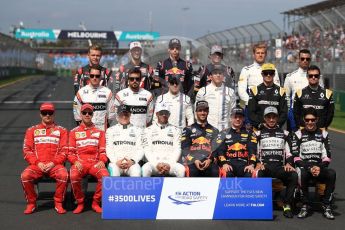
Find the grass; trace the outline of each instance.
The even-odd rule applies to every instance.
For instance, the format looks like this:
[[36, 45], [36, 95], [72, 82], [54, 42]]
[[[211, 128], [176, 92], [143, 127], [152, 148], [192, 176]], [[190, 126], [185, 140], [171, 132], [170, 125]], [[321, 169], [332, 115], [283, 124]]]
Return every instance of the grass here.
[[331, 128], [333, 128], [345, 131], [345, 112], [343, 112], [338, 109], [336, 109], [335, 114], [333, 120], [331, 124]]
[[[7, 84], [14, 82], [18, 80], [24, 79], [25, 78], [29, 76], [25, 75], [22, 75], [20, 76], [16, 76], [9, 78], [1, 80], [0, 81], [0, 87]], [[32, 76], [31, 74], [30, 76]]]

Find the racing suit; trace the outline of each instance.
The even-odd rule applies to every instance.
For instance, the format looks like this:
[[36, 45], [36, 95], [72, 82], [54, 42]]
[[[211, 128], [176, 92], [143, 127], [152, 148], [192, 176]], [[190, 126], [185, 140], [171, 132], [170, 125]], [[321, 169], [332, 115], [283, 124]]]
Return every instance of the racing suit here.
[[156, 69], [159, 73], [159, 77], [164, 80], [164, 85], [161, 87], [166, 88], [167, 86], [167, 82], [169, 77], [175, 77], [179, 79], [182, 85], [182, 89], [181, 89], [184, 94], [191, 96], [193, 93], [193, 83], [194, 85], [193, 78], [193, 70], [191, 62], [187, 62], [180, 58], [176, 61], [173, 61], [170, 57], [162, 62], [158, 62]]
[[[214, 151], [216, 148], [216, 144], [215, 142], [219, 132], [217, 129], [208, 123], [206, 124], [200, 124], [196, 122], [190, 126], [183, 129], [181, 140], [182, 156], [184, 157], [187, 168], [188, 166], [188, 171], [186, 172], [186, 176], [195, 177], [219, 177], [219, 167], [214, 163], [215, 159]], [[208, 159], [212, 160], [210, 166], [204, 170], [200, 171], [195, 165], [195, 161], [199, 160], [203, 162]]]
[[[81, 179], [87, 175], [91, 175], [98, 180], [93, 198], [94, 202], [100, 203], [102, 195], [102, 178], [110, 175], [105, 167], [100, 169], [93, 167], [100, 161], [106, 163], [108, 159], [105, 152], [105, 132], [97, 128], [93, 125], [90, 127], [86, 127], [83, 123], [77, 127], [70, 131], [69, 138], [69, 148], [68, 159], [72, 165], [70, 169], [70, 176], [71, 184], [74, 196], [78, 204], [83, 203], [85, 197], [82, 191], [81, 184]], [[82, 169], [80, 172], [75, 165], [76, 160], [82, 164]]]
[[[163, 103], [169, 106], [170, 113], [169, 122], [171, 124], [181, 129], [181, 130], [188, 125], [189, 126], [194, 123], [194, 119], [193, 110], [190, 97], [180, 92], [180, 93], [176, 95], [172, 94], [170, 91], [165, 94], [158, 97], [156, 101], [156, 108], [158, 103]], [[154, 121], [157, 121], [157, 116], [154, 116]]]
[[[303, 193], [302, 200], [305, 205], [309, 202], [309, 198], [308, 185], [310, 179], [313, 178], [317, 181], [320, 181], [326, 184], [325, 195], [322, 201], [324, 205], [329, 205], [331, 202], [334, 190], [335, 189], [336, 173], [333, 169], [327, 168], [331, 160], [330, 141], [329, 142], [328, 132], [320, 129], [313, 131], [307, 131], [305, 128], [294, 133], [293, 137], [292, 146], [294, 158], [294, 161], [299, 170], [298, 170], [300, 178], [300, 185]], [[316, 166], [320, 167], [320, 174], [315, 178], [311, 173], [311, 167]]]
[[261, 124], [264, 122], [263, 115], [264, 111], [266, 107], [273, 106], [277, 108], [279, 115], [278, 123], [281, 128], [287, 120], [287, 103], [286, 96], [284, 88], [277, 86], [279, 85], [272, 84], [274, 85], [269, 87], [262, 83], [260, 85], [252, 87], [249, 92], [248, 113], [251, 124], [256, 128], [260, 128]]
[[170, 170], [168, 174], [178, 177], [185, 177], [185, 169], [183, 165], [177, 162], [180, 160], [181, 156], [181, 130], [169, 124], [164, 125], [154, 122], [151, 126], [145, 129], [144, 148], [146, 158], [148, 162], [143, 165], [142, 170], [143, 177], [149, 177], [152, 175], [159, 175], [157, 168], [158, 163], [164, 163], [169, 164]]
[[115, 95], [115, 104], [117, 107], [124, 104], [130, 107], [131, 114], [130, 123], [137, 127], [144, 128], [149, 125], [152, 119], [153, 111], [153, 99], [152, 94], [148, 91], [144, 89], [140, 88], [138, 92], [134, 92], [131, 88], [127, 88], [122, 90]]
[[127, 88], [128, 86], [128, 71], [133, 68], [136, 67], [140, 69], [141, 70], [142, 78], [140, 83], [140, 87], [145, 89], [151, 92], [151, 89], [159, 88], [160, 86], [160, 82], [154, 80], [152, 76], [153, 76], [153, 68], [149, 65], [141, 61], [139, 66], [134, 65], [131, 61], [125, 65], [121, 65], [118, 72], [115, 75], [114, 86], [113, 91], [115, 94], [121, 90]]
[[[288, 98], [288, 108], [292, 107], [295, 95], [298, 89], [302, 89], [308, 86], [308, 84], [307, 71], [302, 69], [303, 68], [298, 68], [298, 69], [286, 75], [286, 77], [284, 83], [284, 87], [286, 91], [286, 94]], [[320, 78], [319, 82], [321, 87], [324, 87], [322, 76], [320, 76]]]
[[279, 179], [283, 181], [286, 186], [286, 193], [284, 199], [284, 204], [292, 204], [293, 200], [294, 192], [298, 182], [298, 174], [294, 171], [285, 171], [284, 167], [288, 162], [291, 166], [293, 162], [293, 157], [290, 151], [290, 140], [288, 136], [289, 132], [285, 131], [278, 127], [271, 129], [265, 127], [261, 130], [256, 132], [257, 140], [258, 144], [257, 149], [258, 155], [257, 157], [260, 163], [264, 165], [265, 169], [257, 171], [257, 177], [274, 177]]
[[[68, 132], [65, 128], [54, 124], [48, 125], [41, 123], [27, 129], [25, 136], [23, 148], [24, 159], [28, 162], [29, 166], [21, 173], [21, 180], [26, 199], [28, 203], [36, 203], [37, 195], [34, 188], [34, 181], [44, 176], [48, 176], [56, 180], [56, 191], [54, 197], [55, 202], [63, 203], [67, 185], [68, 177], [68, 173], [64, 165], [67, 156], [68, 146], [67, 148]], [[44, 172], [37, 166], [39, 162], [46, 164], [50, 162], [54, 162], [54, 167], [47, 172]]]
[[243, 127], [238, 131], [233, 128], [226, 129], [219, 133], [216, 141], [217, 147], [215, 154], [217, 156], [219, 164], [221, 167], [225, 164], [232, 166], [232, 171], [227, 172], [226, 177], [252, 177], [251, 173], [243, 171], [247, 165], [251, 165], [255, 166], [256, 160], [256, 147], [257, 143], [255, 134], [251, 131], [249, 132]]
[[[142, 134], [143, 130], [136, 127], [130, 124], [126, 125], [117, 124], [109, 128], [106, 132], [106, 153], [110, 161], [108, 168], [111, 176], [115, 176], [126, 175], [136, 177], [141, 177], [141, 166], [137, 163], [142, 159], [144, 155], [144, 151], [142, 147]], [[125, 170], [118, 167], [116, 163], [120, 160], [125, 158], [132, 161], [133, 165], [129, 168]]]
[[219, 88], [212, 83], [205, 87], [201, 88], [198, 92], [196, 96], [196, 102], [203, 100], [207, 101], [210, 106], [208, 117], [208, 122], [219, 130], [221, 131], [228, 128], [229, 126], [231, 111], [236, 105], [236, 97], [233, 89], [224, 86], [223, 83]]
[[[85, 65], [85, 66], [78, 69], [76, 74], [74, 78], [74, 87], [75, 95], [78, 91], [78, 90], [87, 85], [89, 85], [88, 84], [90, 80], [89, 76], [91, 68], [90, 64]], [[101, 70], [101, 81], [100, 85], [105, 86], [110, 86], [113, 81], [112, 75], [112, 71], [107, 68], [100, 66]]]
[[92, 122], [94, 123], [96, 127], [102, 130], [106, 130], [108, 126], [110, 120], [114, 120], [114, 114], [115, 110], [114, 105], [114, 99], [113, 101], [111, 90], [103, 86], [100, 86], [94, 89], [91, 85], [87, 85], [80, 89], [74, 99], [74, 107], [73, 111], [74, 115], [74, 119], [79, 123], [81, 120], [81, 114], [80, 110], [82, 105], [87, 103], [91, 104], [94, 108], [94, 113], [92, 118]]
[[[239, 79], [238, 84], [238, 92], [240, 100], [242, 100], [247, 106], [249, 98], [248, 92], [251, 87], [256, 86], [262, 83], [263, 83], [263, 78], [261, 74], [262, 70], [261, 69], [261, 65], [256, 62], [255, 61], [252, 65], [246, 66], [242, 68]], [[277, 70], [275, 70], [274, 83], [279, 86], [280, 86], [280, 82], [279, 75]]]
[[331, 123], [333, 119], [334, 113], [334, 106], [333, 93], [331, 90], [325, 89], [319, 86], [316, 90], [312, 89], [309, 85], [303, 89], [297, 91], [294, 100], [293, 111], [294, 109], [294, 116], [296, 123], [297, 127], [304, 127], [303, 116], [303, 109], [310, 107], [312, 107], [316, 109], [318, 116], [317, 128], [327, 128]]
[[[293, 115], [293, 104], [295, 95], [298, 89], [302, 89], [309, 85], [308, 84], [307, 71], [302, 69], [303, 68], [298, 68], [298, 69], [286, 75], [286, 77], [284, 83], [284, 87], [286, 91], [289, 112], [288, 110], [288, 126], [291, 130], [295, 130], [296, 128], [296, 124]], [[320, 86], [322, 87], [324, 86], [322, 76], [320, 76]]]
[[[210, 63], [205, 66], [200, 67], [199, 72], [199, 76], [195, 76], [195, 83], [194, 87], [195, 91], [197, 91], [201, 88], [211, 83], [211, 78], [210, 78], [212, 70], [215, 68], [215, 64]], [[223, 65], [225, 64], [219, 64], [224, 71], [224, 80], [225, 86], [234, 89], [232, 90], [236, 90], [235, 83], [235, 74], [233, 69], [229, 66]]]

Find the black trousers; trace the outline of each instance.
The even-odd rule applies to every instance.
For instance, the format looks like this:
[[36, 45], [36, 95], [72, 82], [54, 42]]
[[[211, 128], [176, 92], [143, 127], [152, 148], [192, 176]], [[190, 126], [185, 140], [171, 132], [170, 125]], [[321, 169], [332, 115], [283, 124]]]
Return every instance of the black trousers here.
[[251, 177], [252, 175], [252, 174], [248, 172], [244, 172], [244, 168], [248, 165], [247, 162], [239, 160], [232, 160], [231, 159], [230, 164], [233, 170], [226, 173], [226, 177]]
[[219, 177], [219, 168], [215, 163], [211, 163], [208, 168], [204, 170], [200, 170], [197, 168], [196, 168], [195, 164], [192, 164], [188, 165], [189, 171], [189, 177]]
[[295, 171], [289, 172], [285, 171], [283, 166], [275, 164], [266, 164], [265, 166], [265, 170], [259, 170], [258, 173], [258, 177], [268, 177], [277, 178], [281, 180], [284, 184], [286, 187], [286, 191], [284, 199], [284, 203], [287, 204], [292, 204], [293, 202], [294, 196], [294, 192], [297, 186], [298, 182], [298, 175]]
[[333, 193], [335, 188], [336, 174], [335, 170], [327, 168], [321, 168], [318, 177], [314, 177], [309, 170], [303, 169], [305, 168], [300, 168], [301, 170], [301, 189], [303, 194], [302, 195], [302, 201], [305, 205], [309, 203], [309, 193], [308, 189], [309, 181], [312, 179], [316, 180], [314, 181], [325, 183], [326, 186], [323, 199], [322, 202], [324, 205], [329, 205], [331, 202]]

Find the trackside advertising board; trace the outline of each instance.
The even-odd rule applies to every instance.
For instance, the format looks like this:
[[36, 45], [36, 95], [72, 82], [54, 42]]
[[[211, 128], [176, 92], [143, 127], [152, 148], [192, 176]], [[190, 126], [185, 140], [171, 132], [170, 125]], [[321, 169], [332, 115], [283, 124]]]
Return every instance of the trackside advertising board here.
[[105, 219], [261, 219], [272, 220], [273, 216], [272, 195], [272, 178], [164, 178], [160, 177], [146, 178], [116, 177], [103, 177], [103, 196], [102, 200], [103, 208], [102, 218]]

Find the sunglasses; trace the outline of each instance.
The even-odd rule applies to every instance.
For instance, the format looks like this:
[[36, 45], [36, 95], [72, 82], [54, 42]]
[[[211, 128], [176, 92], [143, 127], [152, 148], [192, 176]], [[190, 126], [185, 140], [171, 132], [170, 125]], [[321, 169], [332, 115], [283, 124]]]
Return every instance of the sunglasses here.
[[92, 78], [99, 78], [102, 76], [99, 74], [90, 74], [89, 77]]
[[91, 116], [93, 115], [93, 112], [89, 112], [83, 111], [82, 112], [81, 111], [82, 115], [87, 115], [87, 114]]
[[134, 77], [130, 77], [128, 78], [129, 80], [130, 81], [132, 82], [135, 81], [139, 82], [140, 80], [140, 78]]
[[308, 78], [319, 78], [320, 76], [320, 74], [308, 74]]
[[316, 121], [316, 119], [314, 118], [310, 118], [312, 119], [304, 119], [304, 120], [306, 123], [311, 122], [312, 122], [312, 123]]
[[48, 116], [46, 115], [52, 116], [54, 113], [54, 111], [41, 111], [41, 115], [44, 116]]
[[208, 112], [210, 110], [208, 108], [204, 108], [202, 109], [198, 109], [195, 111], [200, 112]]
[[300, 58], [301, 61], [308, 61], [308, 62], [312, 59], [310, 58]]
[[275, 75], [275, 71], [262, 71], [262, 74], [265, 76], [274, 76]]

